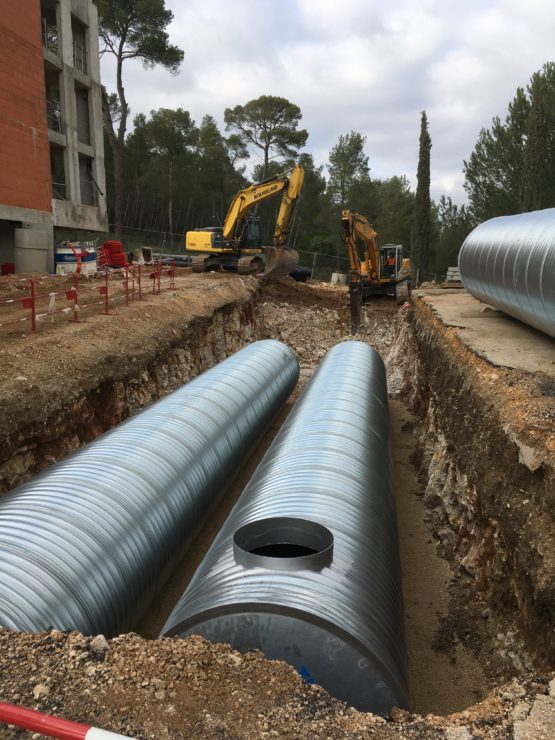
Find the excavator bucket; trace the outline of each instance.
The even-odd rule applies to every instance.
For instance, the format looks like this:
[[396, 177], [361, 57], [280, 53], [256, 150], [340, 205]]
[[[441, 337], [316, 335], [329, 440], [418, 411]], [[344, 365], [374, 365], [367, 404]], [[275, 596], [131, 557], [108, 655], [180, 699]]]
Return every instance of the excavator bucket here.
[[299, 256], [297, 251], [290, 249], [275, 247], [266, 247], [264, 251], [265, 253], [265, 268], [263, 276], [272, 279], [288, 275], [295, 269], [299, 261]]

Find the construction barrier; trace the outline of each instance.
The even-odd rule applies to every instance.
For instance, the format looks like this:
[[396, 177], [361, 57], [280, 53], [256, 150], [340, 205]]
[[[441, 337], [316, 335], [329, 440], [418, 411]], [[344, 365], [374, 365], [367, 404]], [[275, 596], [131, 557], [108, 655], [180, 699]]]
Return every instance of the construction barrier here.
[[[82, 320], [82, 312], [88, 308], [110, 316], [110, 309], [120, 301], [127, 307], [132, 300], [142, 300], [146, 293], [160, 294], [163, 289], [175, 290], [175, 264], [164, 264], [158, 259], [151, 265], [134, 264], [116, 268], [106, 268], [91, 274], [82, 274], [76, 271], [68, 275], [55, 275], [0, 279], [0, 328], [19, 325], [30, 327], [31, 332], [35, 332], [43, 322], [49, 319], [53, 323], [57, 315], [64, 315], [70, 320], [76, 322]], [[5, 298], [7, 292], [11, 297]]]
[[47, 737], [59, 738], [61, 740], [113, 740], [126, 737], [122, 735], [79, 723], [62, 719], [34, 710], [7, 703], [0, 702], [0, 723], [4, 723], [28, 730], [38, 732]]

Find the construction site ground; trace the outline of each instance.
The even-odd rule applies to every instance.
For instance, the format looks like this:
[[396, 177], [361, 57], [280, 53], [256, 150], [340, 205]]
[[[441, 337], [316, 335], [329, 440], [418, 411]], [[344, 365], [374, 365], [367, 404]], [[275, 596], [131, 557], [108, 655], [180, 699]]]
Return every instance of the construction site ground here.
[[[388, 299], [377, 299], [364, 309], [364, 324], [359, 338], [377, 347], [387, 364], [390, 398], [392, 455], [399, 526], [412, 713], [396, 711], [386, 718], [358, 712], [329, 697], [323, 689], [305, 684], [292, 668], [254, 653], [242, 657], [226, 646], [211, 645], [200, 638], [156, 640], [159, 631], [227, 515], [324, 353], [337, 342], [350, 338], [347, 288], [297, 283], [287, 278], [269, 284], [253, 277], [219, 274], [196, 275], [179, 270], [175, 289], [114, 309], [111, 316], [89, 315], [81, 322], [43, 322], [35, 336], [25, 331], [0, 335], [0, 485], [4, 493], [253, 340], [272, 336], [295, 349], [301, 364], [301, 381], [153, 603], [129, 634], [114, 637], [107, 646], [75, 633], [20, 634], [0, 629], [0, 699], [137, 737], [283, 737], [469, 738], [547, 738], [555, 735], [553, 624], [534, 607], [540, 588], [550, 615], [555, 613], [552, 498], [544, 493], [552, 488], [555, 451], [555, 353], [553, 341], [510, 320], [499, 342], [501, 320], [463, 291], [426, 291], [415, 296], [415, 305], [398, 308]], [[515, 545], [509, 532], [519, 526], [530, 540], [511, 564], [507, 555]], [[476, 458], [481, 444], [490, 463], [498, 459], [500, 470], [485, 470]], [[30, 734], [0, 728], [0, 737], [24, 737]], [[527, 568], [531, 593], [520, 583]], [[474, 429], [475, 440], [468, 441], [467, 424]], [[504, 476], [515, 480], [509, 492]]]
[[490, 364], [531, 373], [537, 372], [555, 376], [555, 351], [553, 339], [504, 313], [498, 309], [483, 303], [464, 290], [426, 290], [420, 297], [440, 318], [444, 326], [456, 328], [460, 340], [478, 355], [484, 357]]

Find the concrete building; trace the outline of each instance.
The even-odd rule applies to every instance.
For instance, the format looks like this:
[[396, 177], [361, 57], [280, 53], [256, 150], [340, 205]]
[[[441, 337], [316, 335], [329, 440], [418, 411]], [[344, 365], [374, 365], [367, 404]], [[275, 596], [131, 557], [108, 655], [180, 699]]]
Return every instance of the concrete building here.
[[105, 232], [107, 228], [97, 12], [96, 6], [88, 0], [0, 0], [0, 171], [0, 263], [15, 263], [16, 271], [53, 270], [57, 229], [66, 229]]

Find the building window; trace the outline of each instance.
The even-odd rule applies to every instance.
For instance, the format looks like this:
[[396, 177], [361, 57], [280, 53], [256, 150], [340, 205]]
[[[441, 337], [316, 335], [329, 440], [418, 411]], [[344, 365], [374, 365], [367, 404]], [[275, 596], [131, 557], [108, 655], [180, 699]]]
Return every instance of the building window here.
[[91, 141], [90, 130], [89, 103], [89, 90], [76, 84], [75, 88], [76, 98], [77, 124], [77, 132], [79, 142], [90, 145]]
[[73, 62], [75, 68], [84, 74], [88, 74], [86, 35], [87, 30], [85, 26], [74, 18], [72, 18], [73, 53]]
[[52, 69], [45, 65], [45, 82], [47, 109], [48, 128], [63, 135], [64, 131], [60, 98], [60, 73], [56, 70]]
[[55, 199], [65, 200], [67, 196], [66, 187], [65, 164], [65, 156], [64, 147], [51, 143], [50, 146], [51, 171], [52, 185], [52, 194]]
[[59, 38], [57, 24], [56, 6], [57, 4], [56, 0], [41, 0], [41, 22], [42, 40], [44, 48], [57, 55], [59, 54]]

